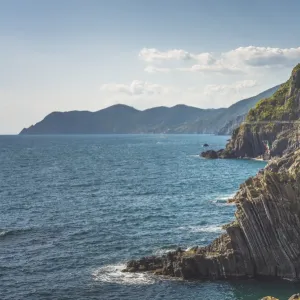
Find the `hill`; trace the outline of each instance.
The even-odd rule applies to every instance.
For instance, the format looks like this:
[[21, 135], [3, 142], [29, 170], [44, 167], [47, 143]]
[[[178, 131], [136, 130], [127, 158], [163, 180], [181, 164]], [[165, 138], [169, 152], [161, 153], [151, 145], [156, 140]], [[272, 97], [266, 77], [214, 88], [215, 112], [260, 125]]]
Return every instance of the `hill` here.
[[[250, 109], [254, 107], [259, 100], [267, 98], [271, 96], [277, 91], [280, 86], [281, 85], [278, 85], [261, 93], [253, 97], [239, 101], [229, 107], [225, 113], [223, 114], [221, 119], [218, 124], [220, 124], [224, 123], [225, 124], [218, 132], [218, 134], [223, 135], [230, 135], [236, 127], [238, 127], [245, 118]], [[230, 120], [228, 121], [226, 123], [226, 120]]]
[[[272, 95], [278, 88], [277, 86], [251, 98], [242, 100], [227, 108], [211, 109], [203, 109], [182, 105], [177, 105], [173, 107], [155, 107], [141, 111], [131, 107], [122, 104], [118, 104], [95, 112], [83, 111], [53, 112], [48, 115], [41, 121], [36, 124], [22, 130], [20, 134], [109, 134], [116, 133], [120, 134], [131, 133], [218, 133], [229, 134], [234, 127], [239, 125], [238, 117], [246, 114], [258, 101], [264, 97]], [[222, 129], [227, 124], [232, 124], [227, 130]]]

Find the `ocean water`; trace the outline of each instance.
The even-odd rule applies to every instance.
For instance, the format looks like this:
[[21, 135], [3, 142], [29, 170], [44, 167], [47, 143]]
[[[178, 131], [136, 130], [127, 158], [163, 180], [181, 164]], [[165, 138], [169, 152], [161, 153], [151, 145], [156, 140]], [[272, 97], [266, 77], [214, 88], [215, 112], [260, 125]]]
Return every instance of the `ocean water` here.
[[216, 150], [224, 146], [228, 137], [204, 135], [126, 135], [114, 136], [0, 136], [0, 299], [123, 299], [127, 300], [144, 299], [200, 299], [253, 300], [269, 294], [286, 299], [292, 294], [300, 291], [298, 284], [281, 281], [277, 282], [237, 281], [233, 282], [221, 281], [213, 282], [172, 280], [147, 274], [128, 274], [120, 272], [127, 260], [153, 254], [163, 254], [179, 246], [186, 248], [196, 245], [206, 245], [222, 232], [221, 226], [233, 219], [235, 207], [225, 202], [236, 192], [240, 183], [265, 166], [263, 162], [247, 160], [205, 160], [198, 156], [204, 142]]

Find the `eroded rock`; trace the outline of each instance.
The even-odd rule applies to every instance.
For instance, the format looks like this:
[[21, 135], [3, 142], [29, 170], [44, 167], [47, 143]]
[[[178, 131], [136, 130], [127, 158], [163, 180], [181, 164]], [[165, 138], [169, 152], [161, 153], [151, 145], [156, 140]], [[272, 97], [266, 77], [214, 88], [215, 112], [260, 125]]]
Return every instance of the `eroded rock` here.
[[209, 151], [202, 152], [200, 155], [205, 158], [212, 159], [217, 159], [218, 157], [218, 153], [216, 151], [212, 150], [207, 150]]
[[186, 251], [179, 250], [167, 254], [161, 257], [151, 257], [129, 262], [127, 266], [127, 271], [151, 271], [159, 274], [188, 279], [196, 278], [201, 279], [257, 278], [262, 277], [285, 278], [293, 280], [300, 280], [300, 149], [278, 159], [271, 161], [264, 170], [260, 171], [256, 176], [250, 178], [243, 183], [232, 201], [237, 205], [234, 222], [224, 226], [225, 233], [216, 239], [209, 245], [205, 247], [193, 248]]

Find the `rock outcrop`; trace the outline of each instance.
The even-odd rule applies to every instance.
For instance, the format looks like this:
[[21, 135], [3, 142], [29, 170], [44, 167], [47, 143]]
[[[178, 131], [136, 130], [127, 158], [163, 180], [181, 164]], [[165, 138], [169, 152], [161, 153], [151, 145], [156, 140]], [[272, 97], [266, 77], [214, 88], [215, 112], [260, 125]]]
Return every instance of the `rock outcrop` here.
[[179, 249], [161, 257], [150, 257], [129, 262], [125, 271], [131, 272], [144, 271], [150, 271], [159, 274], [188, 279], [216, 279], [269, 277], [296, 280], [300, 280], [300, 149], [277, 159], [273, 159], [268, 165], [255, 176], [250, 178], [243, 183], [232, 201], [236, 204], [235, 221], [223, 227], [226, 232], [216, 239], [209, 245], [205, 247], [197, 247], [184, 251]]
[[291, 296], [288, 300], [299, 300], [300, 298], [300, 294], [298, 293], [299, 294], [295, 294]]
[[218, 152], [213, 150], [210, 150], [203, 152], [199, 155], [205, 158], [213, 159], [217, 159], [219, 156]]
[[[300, 299], [300, 294], [295, 294], [291, 296], [288, 300], [295, 300]], [[267, 296], [261, 299], [262, 300], [278, 300], [280, 299], [271, 296]]]
[[201, 153], [200, 152], [200, 156], [209, 159], [226, 158], [235, 158], [234, 154], [231, 152], [227, 153], [224, 149], [222, 149], [217, 151], [213, 150], [208, 150]]
[[226, 146], [226, 149], [220, 154], [220, 158], [240, 158], [249, 157], [253, 158], [264, 155], [266, 150], [266, 141], [270, 146], [270, 157], [283, 156], [285, 153], [293, 150], [299, 146], [300, 138], [300, 65], [299, 63], [293, 70], [289, 80], [285, 83], [270, 97], [259, 101], [254, 108], [250, 110], [244, 122], [237, 128], [233, 131], [232, 138]]

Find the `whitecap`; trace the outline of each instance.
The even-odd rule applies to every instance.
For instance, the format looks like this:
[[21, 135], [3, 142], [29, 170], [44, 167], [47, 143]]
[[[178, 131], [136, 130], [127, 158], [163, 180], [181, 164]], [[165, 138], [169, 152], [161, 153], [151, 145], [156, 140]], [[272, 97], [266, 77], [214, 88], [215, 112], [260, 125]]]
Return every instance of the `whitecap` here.
[[233, 194], [223, 194], [216, 196], [215, 196], [213, 200], [210, 201], [218, 206], [231, 205], [233, 204], [234, 206], [234, 203], [228, 203], [228, 200], [234, 197], [236, 193], [231, 193]]
[[191, 232], [213, 232], [211, 233], [217, 232], [221, 232], [222, 230], [222, 225], [209, 225], [205, 226], [192, 226], [191, 228]]
[[148, 273], [136, 273], [122, 272], [123, 269], [125, 269], [126, 265], [122, 264], [123, 265], [107, 265], [100, 268], [96, 270], [92, 273], [92, 275], [95, 281], [97, 281], [109, 283], [114, 283], [126, 285], [146, 285], [153, 284], [155, 281], [152, 274]]
[[199, 226], [195, 226], [179, 227], [178, 229], [182, 230], [186, 230], [191, 232], [193, 233], [200, 232], [217, 233], [221, 232], [223, 231], [222, 226], [224, 225], [207, 225], [205, 226], [201, 225]]
[[236, 193], [233, 193], [229, 194], [223, 194], [216, 196], [216, 198], [214, 199], [221, 201], [227, 201], [229, 199], [234, 197]]
[[170, 248], [166, 249], [158, 249], [153, 252], [153, 255], [158, 256], [162, 256], [170, 252], [172, 252], [176, 251], [176, 248]]
[[0, 232], [0, 237], [3, 236], [7, 235], [9, 232], [8, 230], [3, 230], [1, 231]]

